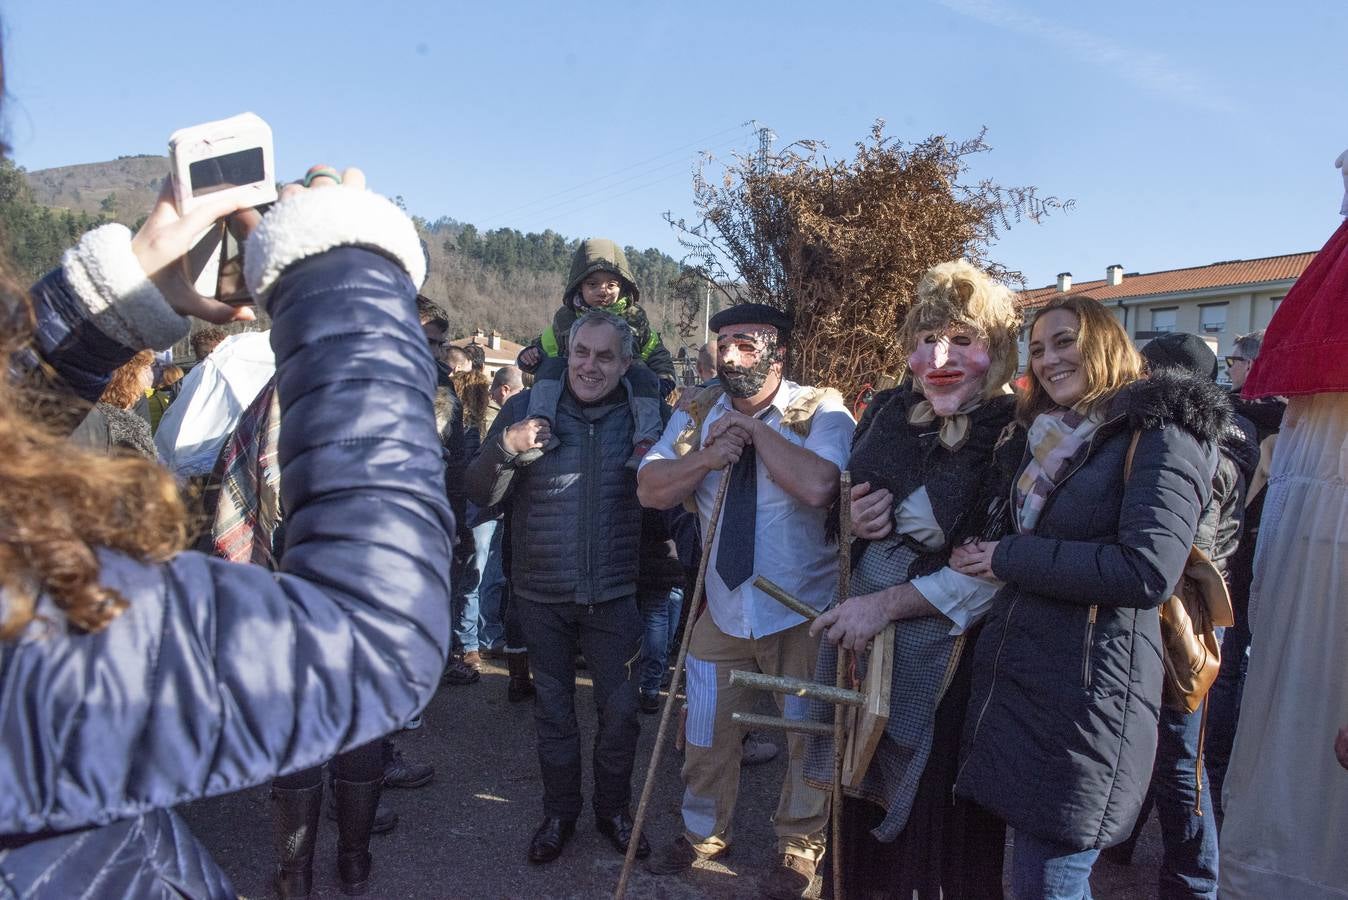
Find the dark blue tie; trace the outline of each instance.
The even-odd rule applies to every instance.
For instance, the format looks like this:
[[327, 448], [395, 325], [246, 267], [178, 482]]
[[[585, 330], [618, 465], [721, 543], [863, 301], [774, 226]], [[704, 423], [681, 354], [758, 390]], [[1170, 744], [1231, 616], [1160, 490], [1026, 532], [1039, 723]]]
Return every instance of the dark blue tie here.
[[753, 445], [744, 446], [740, 459], [723, 477], [730, 477], [722, 515], [716, 569], [728, 588], [734, 591], [752, 576], [754, 567], [756, 516], [756, 459]]

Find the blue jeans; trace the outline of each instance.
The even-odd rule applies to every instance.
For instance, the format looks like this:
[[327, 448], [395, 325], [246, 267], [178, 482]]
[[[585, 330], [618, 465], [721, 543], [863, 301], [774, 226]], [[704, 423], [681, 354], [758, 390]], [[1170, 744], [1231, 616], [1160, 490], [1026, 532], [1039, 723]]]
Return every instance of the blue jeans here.
[[1197, 790], [1196, 767], [1202, 710], [1188, 714], [1164, 706], [1161, 711], [1155, 767], [1146, 798], [1131, 835], [1120, 847], [1129, 856], [1154, 806], [1162, 829], [1163, 856], [1158, 876], [1157, 896], [1166, 900], [1189, 898], [1216, 900], [1219, 860], [1216, 822], [1213, 812], [1212, 792], [1204, 769], [1201, 815], [1194, 812]]
[[640, 694], [649, 696], [659, 694], [670, 653], [676, 646], [679, 636], [676, 632], [680, 619], [683, 597], [683, 589], [677, 587], [670, 589], [667, 597], [654, 604], [641, 606], [644, 625], [640, 685]]
[[1248, 666], [1251, 635], [1246, 622], [1238, 622], [1236, 626], [1227, 628], [1221, 642], [1221, 664], [1219, 676], [1210, 690], [1207, 731], [1204, 750], [1205, 762], [1212, 793], [1212, 805], [1218, 816], [1222, 815], [1221, 792], [1235, 736]]
[[503, 641], [504, 630], [502, 611], [502, 600], [504, 584], [501, 549], [503, 530], [500, 519], [493, 519], [473, 527], [476, 548], [475, 568], [481, 574], [476, 594], [477, 603], [478, 641], [482, 647], [492, 647]]
[[1093, 865], [1099, 854], [1098, 850], [1075, 851], [1057, 844], [1040, 839], [1025, 832], [1017, 831], [1014, 836], [1012, 856], [1011, 890], [1014, 900], [1092, 900], [1089, 879]]
[[[464, 568], [462, 590], [456, 591], [453, 622], [454, 646], [465, 652], [479, 650], [480, 642], [480, 600], [486, 580], [486, 568], [490, 560], [490, 551], [498, 522], [492, 521], [473, 528], [475, 547], [474, 557]], [[494, 602], [499, 613], [500, 597], [500, 579], [492, 587], [494, 591]], [[498, 561], [500, 542], [496, 542]], [[498, 575], [500, 570], [499, 561], [497, 567]]]

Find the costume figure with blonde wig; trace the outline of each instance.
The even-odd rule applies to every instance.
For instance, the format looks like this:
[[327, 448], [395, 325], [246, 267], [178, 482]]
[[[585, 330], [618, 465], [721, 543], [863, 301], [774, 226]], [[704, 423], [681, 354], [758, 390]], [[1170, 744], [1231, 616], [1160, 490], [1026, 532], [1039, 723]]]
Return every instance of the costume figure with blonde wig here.
[[[1008, 385], [1016, 370], [1019, 321], [1011, 292], [963, 259], [938, 265], [925, 274], [899, 336], [908, 352], [909, 376], [901, 386], [876, 395], [856, 430], [851, 451], [853, 552], [852, 595], [819, 618], [811, 630], [822, 634], [815, 679], [832, 685], [839, 645], [857, 653], [858, 669], [864, 671], [868, 641], [890, 639], [884, 627], [895, 621], [889, 720], [863, 781], [844, 800], [842, 846], [846, 898], [1001, 896], [1002, 822], [952, 794], [970, 680], [970, 661], [964, 652], [998, 588], [997, 582], [956, 572], [947, 565], [952, 548], [969, 539], [996, 539], [1007, 529], [1006, 504], [1012, 476], [1024, 445], [1023, 433], [1013, 427], [1014, 400]], [[832, 738], [810, 738], [806, 776], [822, 786], [830, 782], [833, 753]], [[815, 721], [832, 722], [832, 705], [814, 702], [810, 714]]]

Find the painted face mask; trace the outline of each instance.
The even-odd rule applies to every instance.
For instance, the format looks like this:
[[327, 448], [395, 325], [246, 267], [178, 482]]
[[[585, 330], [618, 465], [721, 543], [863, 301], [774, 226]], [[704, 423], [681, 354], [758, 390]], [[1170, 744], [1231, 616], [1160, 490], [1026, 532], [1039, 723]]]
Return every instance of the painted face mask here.
[[922, 331], [917, 333], [917, 347], [909, 357], [909, 366], [920, 384], [923, 393], [938, 416], [951, 416], [983, 389], [985, 375], [990, 365], [988, 345], [973, 329], [959, 325], [953, 325], [941, 331]]
[[773, 365], [777, 360], [778, 338], [776, 330], [770, 326], [732, 327], [725, 328], [718, 336], [718, 374], [727, 394], [741, 399], [753, 396], [761, 391], [769, 376]]

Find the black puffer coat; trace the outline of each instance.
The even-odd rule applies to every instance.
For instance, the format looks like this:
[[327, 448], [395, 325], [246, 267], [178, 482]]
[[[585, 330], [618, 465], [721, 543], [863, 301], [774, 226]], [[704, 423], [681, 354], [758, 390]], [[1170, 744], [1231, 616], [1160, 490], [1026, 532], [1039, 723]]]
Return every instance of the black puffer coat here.
[[[1032, 534], [1013, 534], [999, 541], [991, 567], [1005, 585], [976, 645], [974, 679], [957, 791], [1000, 816], [1011, 827], [1077, 850], [1110, 846], [1129, 835], [1147, 789], [1155, 756], [1162, 681], [1158, 605], [1173, 592], [1193, 541], [1201, 512], [1210, 500], [1217, 442], [1231, 415], [1215, 384], [1171, 370], [1127, 386], [1111, 403], [1107, 419], [1050, 497]], [[1133, 430], [1141, 429], [1131, 477], [1125, 485], [1124, 460]]]
[[524, 467], [515, 467], [514, 458], [502, 445], [503, 430], [527, 417], [529, 390], [507, 400], [465, 475], [469, 499], [482, 508], [504, 502], [510, 509], [512, 556], [511, 591], [531, 601], [592, 604], [636, 595], [643, 514], [636, 495], [636, 473], [625, 465], [632, 452], [633, 420], [626, 394], [620, 389], [603, 404], [584, 407], [564, 388], [552, 433], [561, 443]]

